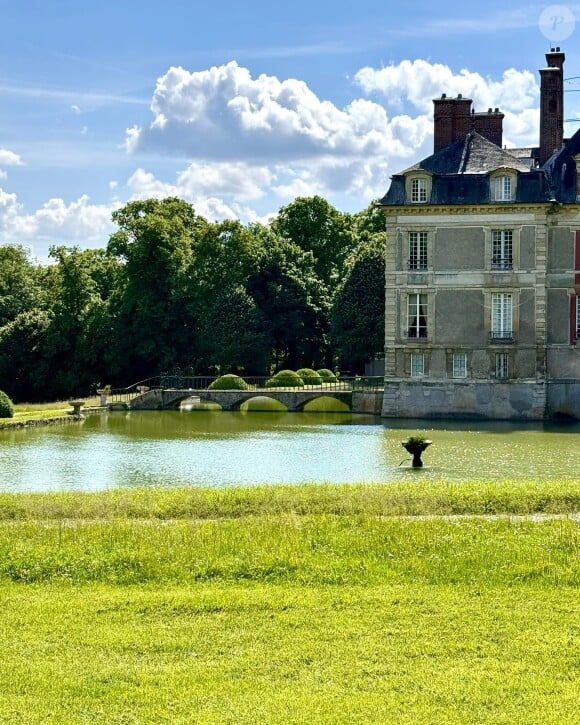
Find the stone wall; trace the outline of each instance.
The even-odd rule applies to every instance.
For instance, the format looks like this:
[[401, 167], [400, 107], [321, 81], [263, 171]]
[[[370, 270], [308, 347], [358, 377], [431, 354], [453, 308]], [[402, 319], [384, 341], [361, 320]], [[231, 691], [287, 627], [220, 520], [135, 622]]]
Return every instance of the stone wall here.
[[475, 418], [495, 420], [540, 420], [544, 418], [546, 403], [546, 388], [544, 384], [533, 382], [514, 382], [504, 383], [471, 380], [467, 382], [424, 381], [420, 382], [402, 381], [386, 382], [382, 412], [382, 417], [421, 418]]

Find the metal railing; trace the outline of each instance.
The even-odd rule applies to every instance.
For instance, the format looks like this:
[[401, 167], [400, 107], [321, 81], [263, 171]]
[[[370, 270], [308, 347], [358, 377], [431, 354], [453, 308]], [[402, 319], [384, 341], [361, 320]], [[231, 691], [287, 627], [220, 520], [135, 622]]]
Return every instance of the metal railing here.
[[[336, 382], [325, 381], [312, 383], [306, 382], [301, 386], [295, 386], [291, 384], [266, 384], [273, 379], [267, 376], [240, 376], [246, 383], [249, 391], [262, 392], [316, 391], [325, 392], [346, 392], [359, 391], [378, 392], [384, 389], [384, 376], [355, 376], [338, 378]], [[171, 373], [164, 374], [146, 379], [125, 388], [112, 389], [108, 395], [108, 401], [114, 403], [125, 403], [150, 390], [174, 389], [191, 391], [193, 398], [196, 392], [207, 391], [211, 385], [220, 376], [194, 376]]]
[[505, 343], [514, 342], [515, 340], [514, 332], [506, 330], [502, 330], [498, 331], [490, 331], [490, 338], [491, 342], [503, 342]]

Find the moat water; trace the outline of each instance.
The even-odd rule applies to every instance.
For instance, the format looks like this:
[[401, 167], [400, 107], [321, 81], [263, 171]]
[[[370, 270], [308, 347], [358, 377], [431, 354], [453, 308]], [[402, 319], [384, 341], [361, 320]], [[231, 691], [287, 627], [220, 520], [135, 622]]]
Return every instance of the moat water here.
[[[447, 479], [451, 481], [511, 479], [570, 480], [580, 478], [580, 424], [563, 425], [472, 422], [395, 421], [342, 413], [282, 413], [185, 411], [149, 412], [91, 414], [80, 424], [0, 432], [0, 491], [95, 490], [124, 486], [246, 486], [279, 483], [296, 484], [315, 481], [336, 483]], [[423, 430], [434, 443], [424, 454], [424, 469], [411, 470], [408, 455], [401, 445], [401, 439]]]

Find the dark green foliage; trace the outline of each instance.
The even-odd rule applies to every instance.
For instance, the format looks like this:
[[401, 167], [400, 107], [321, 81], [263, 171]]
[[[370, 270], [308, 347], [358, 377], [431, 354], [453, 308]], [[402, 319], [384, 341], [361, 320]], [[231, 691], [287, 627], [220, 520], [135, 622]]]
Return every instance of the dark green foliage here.
[[384, 328], [385, 324], [384, 301], [385, 288], [384, 253], [384, 238], [376, 234], [370, 242], [364, 243], [348, 261], [346, 274], [335, 296], [331, 312], [331, 337], [343, 368], [352, 370], [358, 373], [364, 372], [364, 365], [375, 353], [384, 351]]
[[43, 296], [41, 290], [41, 272], [30, 260], [29, 254], [23, 247], [11, 245], [2, 245], [0, 249], [0, 328], [13, 320], [20, 314], [42, 304]]
[[350, 228], [350, 219], [332, 206], [324, 199], [318, 196], [307, 198], [298, 198], [291, 204], [282, 208], [272, 223], [273, 229], [279, 234], [313, 255], [317, 275], [325, 285], [330, 285], [340, 278], [345, 260], [356, 244]]
[[316, 371], [324, 383], [337, 382], [337, 378], [335, 374], [330, 370], [326, 368], [322, 368]]
[[13, 405], [11, 400], [6, 393], [0, 390], [0, 418], [12, 418], [14, 414], [14, 410]]
[[[218, 374], [223, 371], [265, 376], [272, 369], [320, 368], [331, 374], [320, 378], [334, 381], [330, 368], [338, 358], [342, 367], [360, 371], [372, 354], [383, 351], [384, 327], [382, 253], [384, 238], [382, 217], [373, 206], [356, 215], [342, 214], [320, 197], [301, 198], [281, 210], [270, 226], [230, 221], [211, 223], [196, 214], [190, 203], [174, 198], [132, 201], [112, 214], [119, 230], [112, 234], [106, 250], [86, 250], [56, 246], [51, 248], [52, 265], [36, 265], [22, 247], [0, 245], [0, 379], [13, 401], [38, 401], [89, 395], [105, 381], [118, 388], [178, 366], [188, 366], [198, 374]], [[319, 377], [311, 374], [307, 384], [319, 384]]]
[[305, 385], [320, 385], [322, 382], [322, 378], [317, 372], [312, 369], [308, 368], [302, 368], [297, 370], [297, 374], [301, 377]]
[[227, 374], [221, 376], [210, 384], [209, 388], [215, 390], [247, 390], [249, 386], [244, 379], [237, 375], [233, 374]]
[[20, 314], [11, 322], [0, 329], [0, 378], [10, 397], [18, 402], [27, 401], [42, 401], [51, 397], [51, 391], [46, 388], [51, 384], [50, 365], [50, 329], [54, 317], [39, 308]]
[[296, 372], [289, 370], [281, 370], [266, 382], [266, 388], [273, 388], [298, 387], [304, 387], [304, 382], [300, 376]]

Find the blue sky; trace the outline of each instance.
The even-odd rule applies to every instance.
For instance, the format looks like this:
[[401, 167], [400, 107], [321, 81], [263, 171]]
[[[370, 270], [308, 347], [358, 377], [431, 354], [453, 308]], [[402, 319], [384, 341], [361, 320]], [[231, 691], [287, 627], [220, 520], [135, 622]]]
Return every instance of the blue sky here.
[[[23, 243], [43, 260], [51, 243], [86, 247], [105, 246], [111, 227], [110, 212], [131, 199], [178, 194], [209, 219], [263, 220], [297, 196], [319, 194], [344, 211], [358, 211], [385, 193], [390, 175], [432, 152], [432, 98], [443, 92], [473, 96], [478, 111], [497, 106], [505, 112], [504, 135], [507, 145], [536, 144], [538, 116], [538, 73], [550, 44], [559, 44], [567, 54], [565, 77], [580, 76], [579, 28], [566, 40], [552, 42], [540, 32], [539, 19], [547, 4], [530, 5], [492, 1], [482, 4], [417, 2], [393, 3], [299, 0], [287, 4], [252, 0], [212, 3], [176, 0], [165, 5], [144, 0], [100, 0], [99, 4], [65, 0], [0, 0], [2, 39], [0, 51], [0, 243]], [[566, 118], [580, 118], [580, 79], [566, 82]], [[564, 5], [580, 23], [580, 3]], [[568, 136], [580, 126], [580, 122], [566, 125]]]

